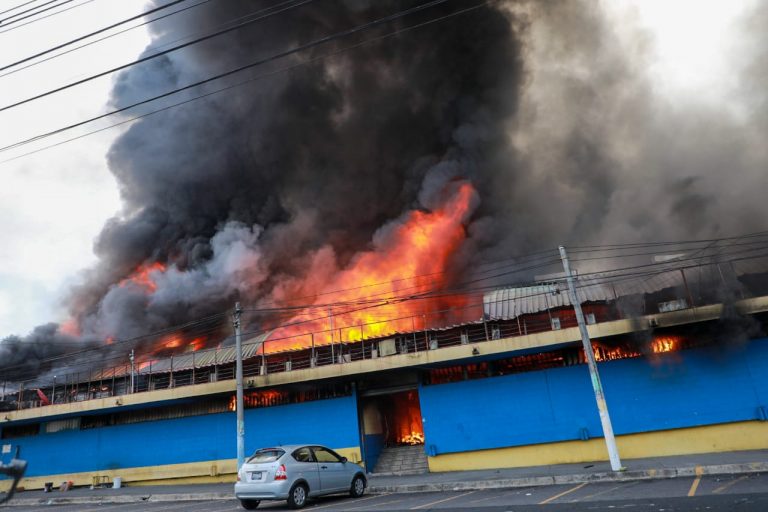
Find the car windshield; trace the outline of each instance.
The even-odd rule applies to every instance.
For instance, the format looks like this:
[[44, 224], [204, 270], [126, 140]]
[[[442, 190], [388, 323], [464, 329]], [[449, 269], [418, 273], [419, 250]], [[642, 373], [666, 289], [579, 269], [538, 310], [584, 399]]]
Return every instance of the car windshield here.
[[247, 463], [265, 463], [277, 461], [285, 453], [283, 450], [275, 448], [267, 448], [258, 450], [248, 459]]

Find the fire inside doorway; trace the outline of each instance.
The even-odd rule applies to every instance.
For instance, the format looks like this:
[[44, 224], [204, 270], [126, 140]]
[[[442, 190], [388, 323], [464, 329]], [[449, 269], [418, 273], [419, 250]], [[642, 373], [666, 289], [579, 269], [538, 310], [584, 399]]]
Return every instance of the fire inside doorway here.
[[361, 401], [365, 450], [365, 459], [367, 471], [372, 472], [382, 450], [389, 447], [424, 444], [424, 433], [417, 389], [400, 392], [364, 397]]

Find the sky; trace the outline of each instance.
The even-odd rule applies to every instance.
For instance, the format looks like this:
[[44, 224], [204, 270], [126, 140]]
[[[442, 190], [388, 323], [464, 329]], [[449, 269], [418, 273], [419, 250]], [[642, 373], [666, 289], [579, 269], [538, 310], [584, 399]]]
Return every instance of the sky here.
[[[77, 279], [78, 271], [95, 262], [91, 243], [106, 220], [121, 208], [116, 184], [106, 165], [105, 156], [108, 147], [119, 131], [113, 130], [0, 164], [0, 279], [0, 336], [25, 333], [35, 325], [63, 317], [62, 298], [69, 283]], [[139, 27], [126, 33], [27, 69], [0, 78], [0, 101], [5, 105], [82, 77], [134, 59], [149, 41], [145, 27]], [[141, 0], [95, 0], [54, 16], [21, 27], [22, 22], [0, 30], [0, 67], [142, 12], [146, 7]], [[0, 144], [4, 146], [81, 118], [93, 116], [104, 110], [112, 82], [110, 76], [93, 82], [0, 114]], [[28, 145], [23, 151], [0, 153], [0, 161], [34, 149]], [[23, 2], [18, 0], [3, 0], [0, 4], [0, 12]]]
[[[66, 318], [66, 289], [77, 281], [80, 272], [94, 263], [93, 242], [106, 220], [121, 210], [119, 191], [104, 158], [110, 144], [121, 131], [117, 128], [29, 155], [24, 153], [62, 139], [48, 140], [43, 144], [0, 153], [0, 337], [24, 334], [37, 324]], [[726, 101], [736, 84], [731, 82], [739, 50], [739, 24], [752, 2], [675, 0], [618, 0], [601, 2], [604, 9], [615, 19], [617, 32], [627, 46], [647, 45], [646, 73], [651, 77], [656, 92], [667, 96], [672, 104], [696, 93], [697, 100], [732, 108], [738, 117], [738, 104], [731, 107]], [[0, 67], [146, 10], [143, 0], [79, 0], [71, 10], [22, 26], [0, 27]], [[30, 68], [0, 78], [0, 103], [6, 105], [68, 82], [135, 59], [149, 41], [145, 28], [137, 29]], [[106, 77], [10, 110], [0, 113], [0, 147], [15, 142], [105, 111], [113, 77]], [[1, 0], [0, 12], [19, 4], [22, 0]]]

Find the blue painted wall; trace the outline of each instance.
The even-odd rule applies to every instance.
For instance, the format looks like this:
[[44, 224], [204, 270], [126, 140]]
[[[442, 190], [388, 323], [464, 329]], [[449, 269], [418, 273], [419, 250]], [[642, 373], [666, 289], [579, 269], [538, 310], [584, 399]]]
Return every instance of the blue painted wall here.
[[[562, 441], [601, 436], [602, 431], [587, 367], [583, 365], [499, 377], [422, 387], [420, 393], [427, 453], [434, 454]], [[599, 370], [615, 432], [625, 434], [748, 420], [761, 419], [760, 407], [768, 407], [768, 337], [738, 347], [696, 349], [641, 358], [598, 363]]]
[[380, 456], [385, 446], [385, 443], [383, 434], [366, 434], [364, 437], [364, 447], [365, 467], [367, 472], [373, 472]]
[[[236, 458], [236, 414], [232, 412], [168, 420], [131, 424], [85, 430], [73, 430], [16, 439], [1, 440], [0, 444], [9, 444], [21, 447], [20, 457], [29, 461], [28, 476], [91, 471]], [[359, 441], [356, 396], [255, 409], [245, 410], [246, 439], [245, 446], [247, 454], [261, 447], [293, 443], [316, 443], [338, 448], [358, 446]], [[11, 455], [3, 455], [2, 461], [7, 462]]]
[[[586, 365], [477, 380], [421, 387], [420, 398], [428, 451], [433, 454], [580, 439], [583, 434], [597, 438], [602, 432]], [[598, 363], [616, 434], [623, 434], [756, 419], [760, 417], [760, 407], [768, 407], [768, 338], [730, 349], [696, 349], [653, 357]], [[40, 435], [27, 438], [0, 440], [0, 444], [20, 445], [22, 457], [30, 461], [29, 476], [236, 458], [235, 413], [223, 413], [194, 417]], [[318, 443], [340, 448], [360, 445], [356, 396], [246, 411], [246, 453], [263, 446], [285, 443]], [[7, 463], [11, 454], [5, 454], [0, 460]]]

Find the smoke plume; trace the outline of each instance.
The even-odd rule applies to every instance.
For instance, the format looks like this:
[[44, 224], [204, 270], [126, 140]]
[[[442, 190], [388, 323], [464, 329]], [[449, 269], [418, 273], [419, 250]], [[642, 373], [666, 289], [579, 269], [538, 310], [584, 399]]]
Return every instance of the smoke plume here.
[[[456, 278], [473, 265], [565, 244], [691, 238], [760, 230], [768, 209], [762, 194], [766, 180], [768, 112], [763, 36], [767, 9], [753, 14], [744, 29], [750, 60], [741, 65], [734, 102], [745, 107], [739, 115], [693, 97], [677, 103], [658, 93], [646, 66], [653, 44], [640, 27], [621, 26], [595, 2], [492, 2], [473, 10], [344, 51], [359, 42], [455, 13], [469, 5], [452, 0], [358, 35], [334, 41], [230, 79], [225, 85], [253, 77], [254, 81], [136, 122], [114, 142], [107, 159], [119, 183], [124, 209], [107, 223], [94, 245], [100, 263], [88, 271], [67, 300], [78, 327], [73, 340], [127, 339], [230, 309], [236, 300], [255, 305], [328, 288], [358, 254], [376, 249], [376, 241], [408, 212], [436, 210], [455, 181], [470, 181], [479, 198], [464, 223], [466, 239], [447, 265]], [[379, 2], [314, 2], [122, 72], [116, 79], [110, 103], [117, 108], [418, 4], [412, 0]], [[151, 25], [153, 41], [146, 54], [188, 33], [204, 32], [268, 6], [267, 2], [234, 0], [213, 2]], [[0, 344], [0, 360], [13, 362], [40, 355], [32, 349], [65, 334], [45, 325], [23, 340], [11, 337]], [[135, 276], [138, 268], [156, 263], [163, 267], [151, 272], [152, 293]], [[203, 93], [223, 86], [220, 82], [204, 86]]]

